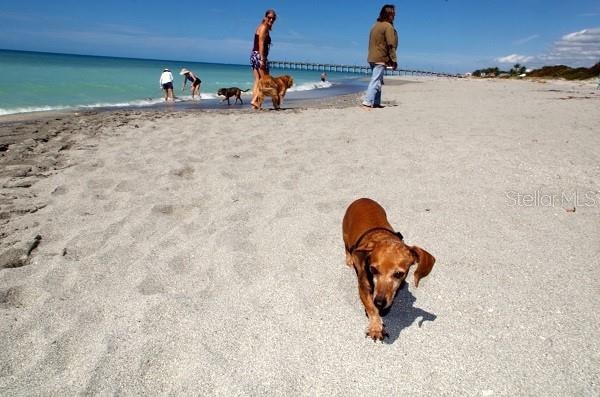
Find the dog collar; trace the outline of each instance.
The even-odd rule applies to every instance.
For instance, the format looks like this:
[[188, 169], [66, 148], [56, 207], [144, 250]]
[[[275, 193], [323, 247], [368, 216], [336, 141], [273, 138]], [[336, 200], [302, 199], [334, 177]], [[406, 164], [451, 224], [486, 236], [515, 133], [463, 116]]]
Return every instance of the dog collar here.
[[367, 229], [369, 230], [365, 231], [351, 247], [346, 247], [346, 250], [351, 254], [357, 249], [362, 239], [372, 232], [377, 231], [385, 231], [392, 234], [396, 236], [402, 241], [403, 241], [403, 235], [399, 232], [395, 232], [387, 228], [383, 227], [374, 227], [376, 228]]

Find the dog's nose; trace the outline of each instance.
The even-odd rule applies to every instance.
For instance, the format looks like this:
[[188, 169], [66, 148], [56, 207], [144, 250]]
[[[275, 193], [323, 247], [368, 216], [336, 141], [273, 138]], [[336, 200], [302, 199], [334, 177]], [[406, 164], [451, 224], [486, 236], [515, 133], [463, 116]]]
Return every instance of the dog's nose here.
[[380, 309], [380, 310], [385, 308], [387, 303], [385, 299], [385, 298], [380, 297], [376, 297], [374, 300], [374, 302], [377, 308]]

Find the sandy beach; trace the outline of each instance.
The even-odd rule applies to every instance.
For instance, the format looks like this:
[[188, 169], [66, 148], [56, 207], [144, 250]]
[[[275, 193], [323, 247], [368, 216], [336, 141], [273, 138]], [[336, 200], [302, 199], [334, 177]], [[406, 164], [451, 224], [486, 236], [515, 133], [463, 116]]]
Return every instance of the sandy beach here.
[[[600, 394], [600, 323], [598, 303], [600, 288], [600, 94], [590, 82], [402, 78], [385, 80], [383, 109], [362, 110], [356, 95], [292, 105], [281, 111], [125, 111], [41, 114], [0, 117], [0, 395], [333, 395], [588, 396]], [[370, 197], [384, 205], [391, 223], [409, 243], [421, 246], [438, 258], [432, 273], [415, 288], [411, 276], [385, 320], [390, 337], [383, 344], [364, 338], [367, 321], [360, 301], [354, 271], [346, 266], [340, 225], [346, 206], [359, 197]]]

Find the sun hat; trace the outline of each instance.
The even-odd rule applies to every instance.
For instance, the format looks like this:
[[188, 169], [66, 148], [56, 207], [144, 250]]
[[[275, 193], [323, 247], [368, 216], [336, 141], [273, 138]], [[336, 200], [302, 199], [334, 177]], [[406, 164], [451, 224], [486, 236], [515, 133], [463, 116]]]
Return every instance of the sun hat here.
[[189, 73], [189, 70], [185, 69], [187, 68], [182, 68], [179, 74], [181, 75], [185, 75], [183, 74]]
[[166, 68], [162, 71], [165, 72], [169, 72], [171, 71], [167, 68]]

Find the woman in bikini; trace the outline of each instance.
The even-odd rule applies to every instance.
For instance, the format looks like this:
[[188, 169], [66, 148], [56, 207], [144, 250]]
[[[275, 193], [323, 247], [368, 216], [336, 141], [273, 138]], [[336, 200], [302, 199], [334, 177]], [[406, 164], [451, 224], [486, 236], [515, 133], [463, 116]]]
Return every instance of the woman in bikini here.
[[201, 82], [200, 78], [190, 71], [184, 68], [180, 70], [180, 75], [184, 76], [183, 86], [181, 87], [184, 92], [186, 84], [188, 80], [191, 82], [191, 93], [193, 100], [196, 94], [200, 100], [200, 88]]
[[274, 9], [270, 9], [265, 12], [265, 16], [260, 24], [255, 31], [253, 48], [250, 57], [250, 63], [254, 78], [253, 95], [251, 104], [255, 110], [259, 107], [256, 105], [257, 93], [257, 85], [261, 76], [269, 74], [268, 63], [268, 56], [270, 44], [271, 44], [270, 31], [276, 19], [276, 13]]

